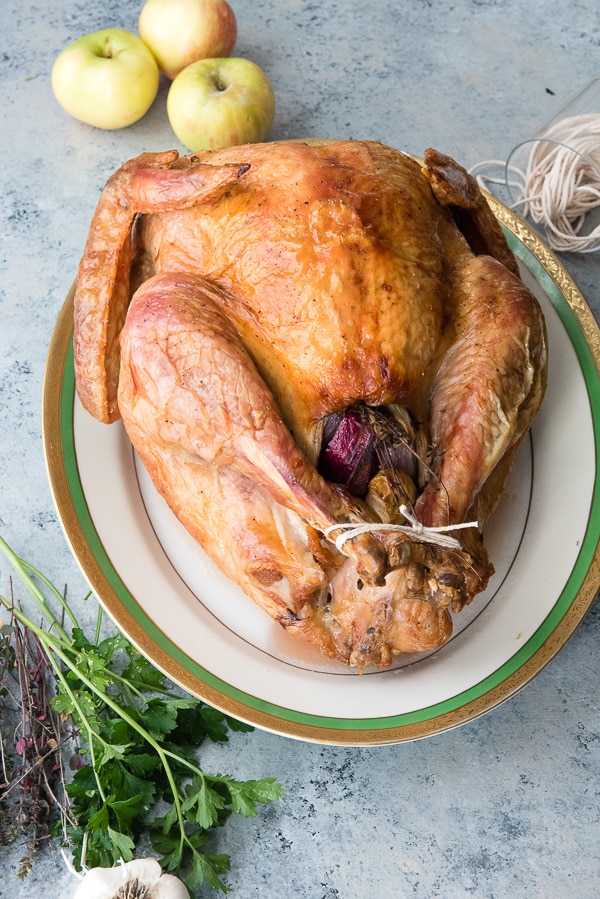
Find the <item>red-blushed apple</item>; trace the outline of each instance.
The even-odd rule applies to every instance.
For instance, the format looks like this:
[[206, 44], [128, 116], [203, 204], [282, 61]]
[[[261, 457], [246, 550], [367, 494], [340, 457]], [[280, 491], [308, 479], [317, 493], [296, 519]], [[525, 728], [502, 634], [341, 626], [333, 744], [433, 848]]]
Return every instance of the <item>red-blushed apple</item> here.
[[108, 28], [82, 36], [64, 49], [53, 64], [51, 79], [53, 91], [60, 105], [73, 117], [89, 125], [109, 130], [125, 127], [137, 121], [148, 111], [157, 93], [159, 82], [159, 70], [153, 55], [138, 36], [119, 28]]
[[171, 80], [186, 67], [199, 59], [228, 57], [232, 53], [237, 37], [237, 25], [235, 15], [227, 0], [146, 0], [138, 19], [138, 29], [140, 36], [153, 53], [161, 71]]
[[179, 140], [192, 152], [223, 147], [265, 141], [275, 115], [275, 96], [269, 79], [260, 67], [246, 58], [225, 58], [200, 60], [185, 68], [172, 82], [167, 97], [167, 113], [172, 128]]

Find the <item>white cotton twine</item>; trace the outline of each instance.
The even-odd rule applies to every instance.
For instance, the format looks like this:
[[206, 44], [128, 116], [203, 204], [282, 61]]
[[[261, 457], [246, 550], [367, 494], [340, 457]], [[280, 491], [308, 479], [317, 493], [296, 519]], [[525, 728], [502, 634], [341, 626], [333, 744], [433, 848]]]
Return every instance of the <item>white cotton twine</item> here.
[[[428, 527], [423, 525], [410, 511], [405, 505], [401, 505], [398, 509], [410, 524], [406, 525], [379, 523], [364, 523], [360, 524], [340, 523], [327, 527], [323, 532], [325, 536], [333, 542], [337, 549], [344, 555], [348, 555], [344, 548], [345, 542], [361, 534], [379, 531], [403, 533], [420, 542], [438, 545], [446, 548], [462, 550], [460, 542], [456, 538], [446, 535], [448, 531], [474, 527], [478, 527], [478, 523], [474, 521], [439, 527]], [[331, 534], [339, 530], [343, 532], [336, 538], [331, 538]]]
[[480, 186], [486, 187], [487, 183], [501, 183], [517, 191], [518, 198], [511, 208], [519, 207], [522, 214], [543, 227], [549, 244], [554, 250], [587, 253], [600, 249], [600, 224], [585, 234], [581, 233], [587, 214], [600, 206], [600, 114], [591, 113], [562, 119], [537, 139], [523, 142], [513, 152], [531, 142], [532, 146], [526, 169], [496, 160], [480, 163], [470, 171], [474, 176], [478, 169], [493, 166], [504, 166], [505, 180], [480, 174], [476, 176]]

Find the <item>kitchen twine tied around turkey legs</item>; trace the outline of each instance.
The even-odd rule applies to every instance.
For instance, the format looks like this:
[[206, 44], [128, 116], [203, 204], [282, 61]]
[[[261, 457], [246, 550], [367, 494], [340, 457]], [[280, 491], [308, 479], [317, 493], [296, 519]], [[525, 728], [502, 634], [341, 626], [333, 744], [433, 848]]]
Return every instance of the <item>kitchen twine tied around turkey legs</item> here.
[[[512, 200], [510, 207], [543, 228], [548, 245], [554, 250], [581, 253], [591, 253], [600, 249], [600, 222], [595, 216], [591, 228], [589, 215], [600, 208], [600, 79], [596, 79], [570, 103], [534, 138], [521, 142], [513, 149], [506, 162], [499, 160], [490, 160], [479, 163], [470, 170], [482, 188], [488, 189], [491, 184], [503, 185], [507, 188]], [[494, 168], [504, 168], [504, 178], [484, 173]], [[524, 151], [529, 151], [529, 157], [523, 162]]]
[[[387, 523], [363, 523], [359, 524], [347, 523], [337, 523], [326, 528], [323, 532], [325, 537], [331, 541], [342, 554], [347, 555], [343, 547], [347, 541], [362, 534], [380, 531], [402, 533], [420, 542], [438, 545], [444, 548], [462, 550], [460, 542], [455, 538], [451, 536], [446, 532], [467, 528], [478, 527], [478, 522], [474, 521], [461, 523], [439, 527], [429, 527], [422, 524], [410, 511], [405, 505], [401, 505], [398, 509], [407, 521], [408, 525], [403, 525]], [[336, 538], [332, 535], [337, 531], [342, 531]]]

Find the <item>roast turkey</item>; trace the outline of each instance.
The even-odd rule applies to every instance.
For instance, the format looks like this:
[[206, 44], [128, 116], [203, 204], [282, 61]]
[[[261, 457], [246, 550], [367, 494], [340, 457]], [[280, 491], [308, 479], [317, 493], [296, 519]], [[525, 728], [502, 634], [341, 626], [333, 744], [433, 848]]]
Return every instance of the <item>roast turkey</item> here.
[[454, 616], [484, 588], [494, 570], [483, 541], [483, 528], [502, 491], [513, 457], [543, 400], [547, 363], [545, 323], [538, 302], [523, 282], [502, 231], [473, 178], [451, 158], [427, 149], [423, 162], [375, 141], [277, 141], [180, 156], [176, 151], [138, 156], [112, 174], [99, 200], [77, 276], [74, 335], [77, 392], [86, 410], [102, 422], [121, 420], [138, 455], [173, 512], [218, 566], [282, 627], [361, 671], [369, 666], [388, 667], [398, 654], [435, 650], [451, 637]]

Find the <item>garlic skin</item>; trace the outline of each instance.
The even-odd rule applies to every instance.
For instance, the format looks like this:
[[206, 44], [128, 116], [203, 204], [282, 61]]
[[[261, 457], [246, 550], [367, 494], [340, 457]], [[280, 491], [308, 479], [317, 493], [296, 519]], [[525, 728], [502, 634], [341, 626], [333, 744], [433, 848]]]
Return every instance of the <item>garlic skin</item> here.
[[159, 864], [154, 858], [143, 858], [124, 863], [112, 868], [92, 868], [86, 872], [72, 899], [189, 899], [189, 892], [181, 880], [173, 875], [163, 873]]

